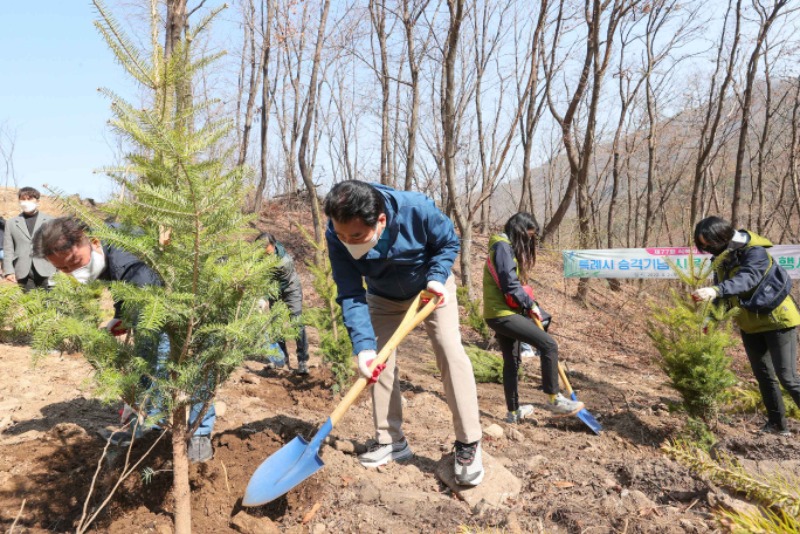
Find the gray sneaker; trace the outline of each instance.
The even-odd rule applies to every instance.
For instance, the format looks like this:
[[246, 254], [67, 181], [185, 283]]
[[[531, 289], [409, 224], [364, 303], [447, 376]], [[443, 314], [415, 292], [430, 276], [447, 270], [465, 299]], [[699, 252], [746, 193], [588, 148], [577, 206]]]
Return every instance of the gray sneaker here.
[[454, 471], [456, 483], [460, 485], [469, 486], [478, 486], [483, 479], [485, 472], [483, 468], [482, 461], [481, 445], [479, 441], [468, 444], [456, 441], [454, 447], [455, 451], [454, 458]]
[[565, 397], [559, 392], [553, 402], [548, 402], [544, 405], [546, 410], [557, 416], [567, 416], [576, 414], [585, 407], [584, 403], [578, 401], [574, 401]]
[[195, 463], [204, 462], [211, 459], [213, 456], [213, 448], [211, 442], [210, 437], [206, 435], [200, 436], [193, 436], [189, 442], [188, 447], [188, 455], [190, 462]]
[[782, 428], [768, 421], [758, 432], [760, 434], [774, 434], [785, 437], [791, 436], [791, 431], [787, 428]]
[[362, 466], [367, 467], [378, 467], [386, 464], [390, 462], [409, 458], [414, 455], [405, 438], [390, 444], [372, 443], [368, 448], [367, 452], [359, 455], [358, 459]]
[[519, 423], [523, 419], [529, 417], [534, 411], [534, 407], [529, 404], [524, 405], [520, 405], [517, 411], [508, 411], [504, 422], [511, 424], [515, 424]]

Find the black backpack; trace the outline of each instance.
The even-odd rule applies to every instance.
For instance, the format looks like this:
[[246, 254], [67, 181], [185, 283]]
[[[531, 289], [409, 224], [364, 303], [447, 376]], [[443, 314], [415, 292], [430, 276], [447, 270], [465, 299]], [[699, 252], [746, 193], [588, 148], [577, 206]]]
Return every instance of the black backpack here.
[[747, 294], [740, 296], [739, 301], [740, 306], [746, 310], [760, 314], [768, 314], [778, 307], [790, 293], [792, 286], [792, 282], [786, 270], [773, 260], [772, 256], [768, 254], [770, 264], [756, 288]]

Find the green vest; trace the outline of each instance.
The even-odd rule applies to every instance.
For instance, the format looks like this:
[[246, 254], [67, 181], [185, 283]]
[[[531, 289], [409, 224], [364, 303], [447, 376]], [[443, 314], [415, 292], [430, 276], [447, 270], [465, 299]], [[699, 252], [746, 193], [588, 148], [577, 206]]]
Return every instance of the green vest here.
[[[510, 316], [518, 313], [506, 305], [505, 296], [500, 289], [489, 271], [488, 266], [484, 263], [483, 270], [483, 302], [484, 310], [483, 315], [484, 319], [489, 319]], [[510, 241], [505, 234], [496, 234], [491, 237], [489, 243], [489, 259], [494, 266], [494, 252], [493, 248], [495, 244], [502, 241], [511, 245]], [[519, 277], [519, 270], [517, 266], [517, 274]], [[515, 266], [518, 261], [514, 258]]]
[[[738, 296], [724, 297], [729, 307], [739, 309], [739, 313], [735, 316], [735, 320], [742, 331], [749, 334], [760, 333], [794, 327], [800, 325], [800, 312], [790, 294], [777, 308], [768, 314], [752, 312], [739, 306]], [[773, 246], [772, 242], [768, 239], [752, 232], [748, 231], [750, 239], [745, 248], [757, 246], [768, 248]], [[740, 266], [736, 265], [726, 272], [724, 262], [716, 270], [717, 281], [722, 282], [731, 278], [739, 271]], [[741, 296], [749, 296], [753, 290]]]

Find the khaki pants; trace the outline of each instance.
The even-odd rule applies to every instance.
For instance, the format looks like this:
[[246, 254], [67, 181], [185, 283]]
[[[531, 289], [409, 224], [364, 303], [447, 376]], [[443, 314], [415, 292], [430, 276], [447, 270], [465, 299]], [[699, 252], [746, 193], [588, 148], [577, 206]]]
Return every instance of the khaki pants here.
[[[452, 414], [456, 439], [463, 443], [471, 443], [480, 440], [483, 432], [480, 426], [476, 386], [472, 365], [462, 345], [459, 327], [459, 316], [454, 278], [451, 274], [446, 283], [448, 300], [445, 306], [436, 309], [425, 321], [426, 330], [432, 343], [438, 368], [441, 374], [447, 402]], [[400, 383], [395, 351], [391, 354], [379, 379], [372, 389], [374, 423], [377, 443], [386, 444], [399, 440], [404, 437], [401, 427], [403, 420]], [[378, 351], [382, 348], [400, 324], [412, 300], [398, 301], [368, 294], [367, 299], [373, 327], [377, 339]]]

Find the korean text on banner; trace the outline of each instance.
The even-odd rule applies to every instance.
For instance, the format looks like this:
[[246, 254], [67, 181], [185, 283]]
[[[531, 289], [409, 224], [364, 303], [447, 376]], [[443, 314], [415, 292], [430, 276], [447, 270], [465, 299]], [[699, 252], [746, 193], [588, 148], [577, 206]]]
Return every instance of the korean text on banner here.
[[[667, 258], [676, 264], [678, 268], [687, 269], [691, 251], [694, 261], [698, 265], [712, 257], [708, 254], [700, 253], [696, 248], [682, 247], [659, 247], [653, 248], [608, 249], [586, 250], [563, 250], [564, 278], [678, 278], [667, 262]], [[800, 245], [777, 245], [768, 249], [773, 258], [795, 279], [800, 279]]]

